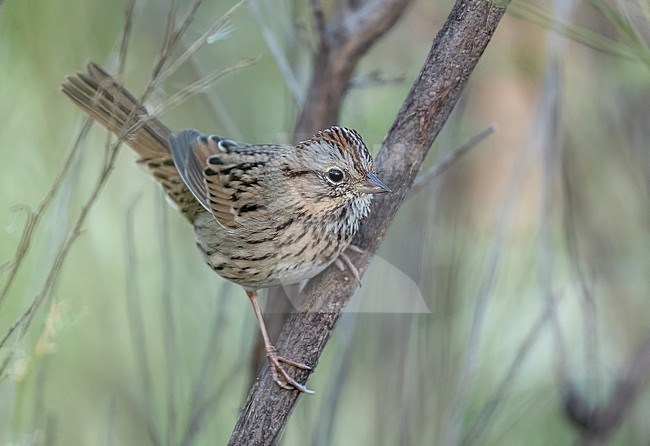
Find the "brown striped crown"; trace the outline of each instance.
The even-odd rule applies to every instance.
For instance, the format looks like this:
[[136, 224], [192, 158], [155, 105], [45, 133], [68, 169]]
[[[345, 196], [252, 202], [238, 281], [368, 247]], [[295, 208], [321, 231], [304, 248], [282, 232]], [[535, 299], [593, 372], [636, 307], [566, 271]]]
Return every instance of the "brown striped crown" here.
[[350, 157], [353, 164], [360, 167], [366, 171], [371, 172], [374, 166], [372, 158], [361, 136], [356, 130], [337, 126], [333, 126], [329, 128], [318, 132], [307, 141], [302, 142], [298, 145], [298, 149], [307, 144], [318, 142], [323, 142], [328, 143], [339, 151], [342, 157]]

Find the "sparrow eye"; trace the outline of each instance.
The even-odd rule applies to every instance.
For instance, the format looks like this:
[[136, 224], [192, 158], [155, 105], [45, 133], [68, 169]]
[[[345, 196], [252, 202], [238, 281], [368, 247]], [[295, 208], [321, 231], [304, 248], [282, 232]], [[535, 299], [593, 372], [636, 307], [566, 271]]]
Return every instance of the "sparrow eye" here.
[[343, 172], [340, 169], [336, 168], [330, 168], [327, 172], [327, 176], [330, 181], [335, 184], [339, 183], [343, 180], [344, 176]]

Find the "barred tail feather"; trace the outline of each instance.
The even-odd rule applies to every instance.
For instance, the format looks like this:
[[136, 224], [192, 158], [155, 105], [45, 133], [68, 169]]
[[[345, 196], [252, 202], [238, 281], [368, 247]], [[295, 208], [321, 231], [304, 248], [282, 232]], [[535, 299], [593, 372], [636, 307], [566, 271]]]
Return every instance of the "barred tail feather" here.
[[196, 213], [201, 207], [182, 181], [172, 159], [169, 144], [171, 131], [157, 119], [149, 116], [146, 110], [137, 99], [112, 77], [96, 64], [90, 62], [87, 66], [87, 72], [68, 76], [60, 89], [90, 117], [119, 137], [138, 154], [140, 162], [146, 165], [156, 180], [162, 185], [165, 192], [180, 211], [192, 221]]
[[78, 73], [68, 77], [61, 87], [63, 92], [68, 96], [91, 117], [110, 131], [125, 138], [125, 141], [144, 161], [158, 157], [170, 156], [168, 141], [171, 131], [157, 119], [149, 117], [147, 112], [132, 95], [113, 78], [97, 65], [91, 62], [87, 67], [87, 73]]

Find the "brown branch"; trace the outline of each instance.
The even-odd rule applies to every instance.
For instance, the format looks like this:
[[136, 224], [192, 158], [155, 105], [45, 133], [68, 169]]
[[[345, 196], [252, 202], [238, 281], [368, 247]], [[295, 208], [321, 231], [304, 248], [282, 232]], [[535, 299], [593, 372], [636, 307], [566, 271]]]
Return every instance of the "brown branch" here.
[[320, 42], [319, 42], [321, 47], [328, 47], [327, 36], [327, 25], [322, 5], [320, 0], [310, 0], [310, 5], [314, 21], [314, 27], [318, 35]]
[[[296, 143], [337, 122], [345, 95], [352, 83], [351, 77], [357, 64], [365, 53], [381, 36], [389, 31], [403, 13], [411, 0], [372, 0], [351, 13], [349, 6], [338, 5], [329, 27], [320, 0], [310, 0], [315, 30], [319, 40], [318, 51], [314, 59], [314, 72], [307, 99], [297, 123], [293, 139]], [[293, 308], [283, 289], [273, 288], [268, 291], [268, 302], [265, 311], [267, 328], [272, 339], [276, 339]], [[251, 360], [251, 367], [254, 376], [266, 360], [263, 339], [258, 335]]]
[[[381, 197], [374, 202], [373, 212], [361, 229], [355, 243], [364, 249], [364, 253], [356, 255], [354, 262], [359, 271], [363, 273], [384, 236], [389, 225], [407, 194], [433, 141], [442, 128], [505, 11], [505, 6], [486, 0], [458, 0], [444, 25], [433, 42], [433, 46], [421, 71], [384, 141], [377, 159], [378, 170], [381, 176], [393, 189], [395, 193]], [[340, 314], [357, 285], [335, 267], [331, 267], [308, 283], [303, 293], [299, 311], [289, 316], [276, 347], [286, 356], [308, 364], [316, 364]], [[268, 367], [264, 367], [250, 393], [228, 445], [269, 445], [277, 442], [300, 394], [281, 389], [273, 383]], [[304, 381], [310, 372], [295, 372], [299, 379]]]
[[294, 134], [295, 141], [301, 140], [337, 122], [342, 102], [349, 87], [352, 74], [359, 61], [369, 48], [395, 24], [402, 15], [411, 0], [371, 0], [352, 13], [348, 13], [344, 8], [339, 8], [327, 27], [321, 5], [318, 0], [312, 0], [311, 4], [316, 28], [320, 41], [319, 49], [314, 59], [313, 76], [304, 108], [298, 120]]

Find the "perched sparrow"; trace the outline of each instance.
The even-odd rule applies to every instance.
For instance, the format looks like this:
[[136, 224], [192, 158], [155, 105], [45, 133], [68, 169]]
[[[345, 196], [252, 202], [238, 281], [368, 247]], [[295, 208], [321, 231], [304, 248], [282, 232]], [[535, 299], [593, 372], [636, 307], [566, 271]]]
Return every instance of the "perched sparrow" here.
[[307, 365], [282, 358], [270, 342], [256, 297], [257, 289], [297, 283], [314, 276], [340, 258], [346, 259], [343, 251], [349, 247], [362, 219], [368, 215], [373, 194], [391, 191], [375, 176], [373, 161], [360, 135], [354, 130], [333, 126], [294, 146], [243, 144], [193, 130], [186, 130], [174, 135], [158, 120], [150, 117], [134, 97], [98, 66], [90, 63], [87, 72], [69, 76], [61, 89], [92, 118], [124, 139], [161, 184], [169, 198], [194, 226], [199, 246], [208, 265], [221, 276], [244, 287], [254, 309], [263, 337], [274, 380], [282, 388], [312, 393], [287, 373], [281, 363], [304, 369], [311, 369]]

